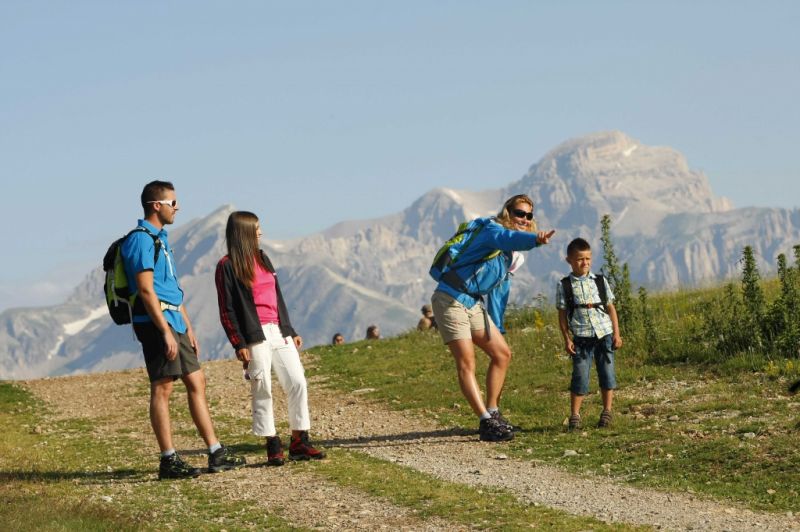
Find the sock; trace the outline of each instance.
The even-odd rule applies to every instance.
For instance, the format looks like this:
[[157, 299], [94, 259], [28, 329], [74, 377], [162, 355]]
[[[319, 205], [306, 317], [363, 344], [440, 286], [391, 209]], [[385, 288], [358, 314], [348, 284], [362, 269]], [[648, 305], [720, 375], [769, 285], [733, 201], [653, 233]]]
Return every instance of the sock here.
[[491, 418], [491, 414], [487, 411], [480, 415], [479, 418], [481, 420], [489, 419]]
[[167, 458], [173, 455], [174, 454], [176, 454], [176, 450], [173, 448], [172, 448], [165, 451], [161, 452], [161, 457], [163, 458]]
[[212, 454], [222, 447], [222, 443], [218, 442], [209, 447], [208, 450], [209, 450], [209, 454]]
[[499, 408], [497, 407], [489, 407], [488, 406], [487, 411], [490, 414], [497, 413], [499, 412]]

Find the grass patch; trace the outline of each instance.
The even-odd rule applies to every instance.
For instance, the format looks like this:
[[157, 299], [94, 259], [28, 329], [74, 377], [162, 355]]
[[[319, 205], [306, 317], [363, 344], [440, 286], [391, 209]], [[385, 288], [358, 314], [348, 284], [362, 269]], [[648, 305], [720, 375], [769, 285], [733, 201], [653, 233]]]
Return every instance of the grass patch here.
[[[638, 485], [690, 492], [741, 503], [763, 511], [795, 511], [799, 503], [797, 479], [800, 468], [800, 450], [797, 445], [800, 401], [785, 394], [785, 380], [763, 374], [764, 361], [758, 357], [735, 357], [716, 365], [705, 359], [679, 357], [677, 348], [692, 343], [681, 335], [681, 322], [668, 324], [659, 333], [670, 347], [656, 356], [647, 355], [632, 345], [617, 352], [617, 375], [620, 388], [616, 394], [614, 426], [606, 431], [593, 428], [602, 409], [594, 373], [592, 377], [592, 390], [583, 407], [584, 432], [565, 434], [563, 424], [569, 412], [568, 388], [572, 363], [565, 355], [554, 312], [543, 312], [543, 327], [534, 328], [534, 309], [522, 309], [509, 315], [507, 337], [514, 354], [502, 400], [503, 414], [525, 429], [507, 448], [517, 458], [545, 460], [575, 472], [604, 476]], [[329, 376], [329, 383], [346, 392], [369, 389], [365, 394], [398, 410], [412, 409], [447, 426], [476, 427], [477, 421], [459, 391], [452, 357], [437, 335], [413, 331], [391, 339], [315, 348], [319, 361], [312, 371]], [[671, 317], [680, 320], [681, 312], [691, 308], [697, 296], [667, 295]], [[487, 358], [479, 351], [479, 383], [484, 381]], [[652, 297], [653, 308], [661, 308], [660, 296]], [[564, 457], [567, 449], [578, 451], [578, 457]]]

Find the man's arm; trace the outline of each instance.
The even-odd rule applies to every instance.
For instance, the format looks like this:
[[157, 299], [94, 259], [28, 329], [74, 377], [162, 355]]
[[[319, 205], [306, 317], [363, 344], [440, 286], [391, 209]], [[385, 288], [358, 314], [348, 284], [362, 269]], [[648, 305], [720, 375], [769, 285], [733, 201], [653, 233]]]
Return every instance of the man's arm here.
[[199, 355], [200, 351], [200, 346], [192, 327], [185, 304], [181, 304], [180, 308], [184, 321], [186, 325], [187, 329], [186, 333], [192, 347], [196, 355]]
[[154, 289], [152, 270], [144, 270], [136, 273], [136, 280], [139, 291], [138, 297], [141, 299], [145, 309], [156, 327], [162, 334], [165, 345], [165, 355], [168, 360], [173, 360], [177, 357], [178, 351], [178, 345], [162, 312], [159, 300]]
[[607, 306], [608, 313], [612, 323], [613, 331], [613, 345], [616, 350], [622, 347], [623, 343], [618, 323], [618, 319], [615, 307], [613, 303], [609, 303]]

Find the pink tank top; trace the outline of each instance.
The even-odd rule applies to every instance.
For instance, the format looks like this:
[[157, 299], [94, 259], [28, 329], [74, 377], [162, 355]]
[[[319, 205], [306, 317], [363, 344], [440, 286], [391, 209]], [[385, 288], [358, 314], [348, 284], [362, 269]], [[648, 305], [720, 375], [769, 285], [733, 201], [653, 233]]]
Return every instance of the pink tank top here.
[[272, 323], [279, 324], [276, 286], [274, 274], [266, 270], [256, 261], [252, 290], [257, 313], [261, 324]]

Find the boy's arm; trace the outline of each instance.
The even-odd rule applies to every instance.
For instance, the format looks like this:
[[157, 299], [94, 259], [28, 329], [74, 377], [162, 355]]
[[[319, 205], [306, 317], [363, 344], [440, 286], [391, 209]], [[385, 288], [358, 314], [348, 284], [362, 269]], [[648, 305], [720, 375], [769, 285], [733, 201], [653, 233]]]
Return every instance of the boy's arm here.
[[566, 309], [558, 309], [559, 322], [559, 326], [565, 343], [565, 349], [569, 355], [575, 355], [576, 353], [571, 333], [569, 328]]
[[608, 313], [612, 323], [613, 331], [613, 345], [616, 350], [622, 347], [623, 343], [618, 323], [618, 319], [615, 307], [613, 303], [609, 303], [607, 306]]
[[186, 333], [192, 347], [196, 355], [200, 355], [200, 346], [195, 334], [186, 309], [185, 303], [180, 306], [181, 313], [185, 322], [187, 329]]

